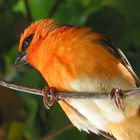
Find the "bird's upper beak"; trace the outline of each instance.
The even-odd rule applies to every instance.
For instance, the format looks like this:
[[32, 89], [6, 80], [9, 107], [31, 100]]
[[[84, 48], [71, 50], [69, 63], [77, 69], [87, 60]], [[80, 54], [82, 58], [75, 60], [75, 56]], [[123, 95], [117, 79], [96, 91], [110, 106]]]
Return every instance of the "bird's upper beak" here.
[[14, 67], [17, 67], [23, 64], [26, 64], [27, 63], [26, 58], [26, 52], [24, 51], [22, 52], [20, 52], [17, 57], [14, 64]]

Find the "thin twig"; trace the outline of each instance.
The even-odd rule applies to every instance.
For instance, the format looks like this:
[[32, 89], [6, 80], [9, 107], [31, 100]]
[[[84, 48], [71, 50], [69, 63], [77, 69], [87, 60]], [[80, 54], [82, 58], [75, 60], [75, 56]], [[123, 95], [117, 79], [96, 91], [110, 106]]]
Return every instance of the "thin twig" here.
[[[57, 94], [54, 94], [50, 95], [57, 99], [61, 100], [62, 99], [74, 98], [79, 99], [104, 99], [108, 98], [108, 93], [104, 93], [88, 92], [77, 92], [61, 91], [57, 91]], [[43, 96], [43, 90], [41, 89], [37, 89], [23, 86], [15, 84], [13, 84], [0, 80], [0, 86], [1, 86], [11, 89], [18, 91], [21, 91], [26, 93], [38, 95]], [[140, 87], [130, 90], [125, 90], [121, 92], [125, 94], [122, 95], [122, 98], [125, 98], [133, 95], [140, 96]]]
[[15, 84], [13, 84], [0, 80], [0, 86], [1, 86], [14, 90], [24, 92], [31, 94], [39, 95], [43, 96], [42, 92], [43, 91], [38, 89], [26, 87]]
[[42, 140], [50, 140], [61, 134], [70, 129], [74, 127], [72, 124], [73, 123], [69, 123], [65, 124], [65, 125], [61, 127], [56, 130], [54, 130], [49, 133], [45, 136], [44, 136]]
[[32, 21], [32, 17], [30, 7], [28, 1], [29, 0], [23, 0], [23, 2], [24, 2], [27, 14], [27, 18], [28, 22], [31, 22]]

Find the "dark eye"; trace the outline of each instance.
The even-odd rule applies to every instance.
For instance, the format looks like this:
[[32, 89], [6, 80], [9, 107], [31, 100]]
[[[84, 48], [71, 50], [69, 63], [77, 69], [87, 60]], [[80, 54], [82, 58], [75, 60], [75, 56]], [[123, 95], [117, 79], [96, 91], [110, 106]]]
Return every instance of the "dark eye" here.
[[30, 43], [31, 42], [34, 35], [35, 34], [32, 34], [30, 35], [24, 39], [22, 46], [22, 50], [25, 50], [29, 47]]

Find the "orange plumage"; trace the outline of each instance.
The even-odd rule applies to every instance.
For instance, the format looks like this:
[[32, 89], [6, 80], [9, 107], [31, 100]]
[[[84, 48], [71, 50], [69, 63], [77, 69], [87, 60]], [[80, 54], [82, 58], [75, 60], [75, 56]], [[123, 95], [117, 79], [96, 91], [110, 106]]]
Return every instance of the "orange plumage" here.
[[[19, 50], [21, 54], [16, 63], [23, 63], [26, 61], [41, 73], [45, 80], [48, 82], [49, 86], [57, 88], [58, 90], [71, 91], [91, 91], [99, 93], [105, 92], [109, 92], [115, 87], [119, 87], [124, 90], [125, 89], [133, 89], [139, 85], [139, 80], [133, 71], [129, 63], [123, 54], [119, 49], [115, 48], [108, 42], [104, 36], [98, 33], [94, 32], [87, 28], [78, 28], [70, 26], [65, 25], [52, 19], [44, 19], [31, 24], [24, 32], [21, 36]], [[108, 133], [112, 135], [119, 140], [140, 140], [140, 118], [139, 109], [140, 101], [139, 97], [132, 96], [128, 98], [123, 101], [124, 106], [124, 110], [120, 109], [115, 106], [114, 102], [109, 99], [104, 100], [102, 99], [87, 100], [81, 99], [72, 99], [59, 101], [61, 106], [73, 124], [78, 128], [87, 132], [90, 131], [100, 134], [100, 130]]]

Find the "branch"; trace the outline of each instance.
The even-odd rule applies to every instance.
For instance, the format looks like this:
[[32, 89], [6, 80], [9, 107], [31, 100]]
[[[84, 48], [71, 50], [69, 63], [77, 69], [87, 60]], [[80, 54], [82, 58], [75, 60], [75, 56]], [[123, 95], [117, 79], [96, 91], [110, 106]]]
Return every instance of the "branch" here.
[[32, 21], [32, 17], [30, 7], [28, 1], [29, 0], [23, 0], [23, 2], [24, 2], [27, 14], [27, 18], [28, 22], [31, 22]]
[[39, 95], [43, 96], [42, 92], [43, 91], [38, 89], [26, 87], [15, 84], [11, 84], [11, 83], [0, 80], [0, 86], [5, 87], [9, 89], [10, 89], [23, 92], [31, 94]]
[[54, 130], [49, 133], [45, 136], [44, 137], [42, 140], [50, 140], [61, 134], [70, 129], [74, 127], [72, 124], [73, 123], [67, 123], [69, 124], [65, 124], [65, 125], [61, 127], [56, 130]]
[[[57, 93], [50, 96], [52, 97], [52, 96], [57, 99], [59, 100], [72, 98], [81, 99], [103, 99], [108, 98], [108, 93], [104, 93], [88, 92], [76, 92], [72, 91], [74, 92], [65, 91], [67, 92], [63, 91], [57, 91]], [[29, 94], [33, 94], [43, 96], [43, 91], [45, 91], [41, 89], [37, 89], [23, 86], [15, 84], [13, 84], [0, 80], [0, 86], [1, 86], [11, 89], [18, 91], [21, 91]], [[123, 93], [122, 98], [126, 98], [133, 95], [140, 96], [140, 87], [130, 90], [123, 90], [122, 93]]]

